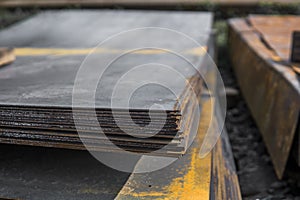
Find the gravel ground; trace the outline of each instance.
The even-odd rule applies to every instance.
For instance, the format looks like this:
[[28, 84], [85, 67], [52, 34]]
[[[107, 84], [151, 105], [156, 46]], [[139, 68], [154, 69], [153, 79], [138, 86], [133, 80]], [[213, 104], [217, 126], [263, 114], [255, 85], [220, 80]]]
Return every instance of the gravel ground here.
[[[288, 199], [293, 200], [300, 200], [300, 179], [296, 177], [299, 176], [299, 167], [298, 172], [286, 177], [281, 181], [278, 180], [275, 174], [270, 157], [267, 151], [258, 129], [242, 96], [238, 94], [228, 106], [226, 121], [225, 123], [231, 144], [239, 178], [242, 195], [245, 200], [259, 199], [270, 200]], [[219, 57], [218, 59], [219, 67], [224, 83], [226, 87], [233, 88], [240, 92], [233, 72], [231, 66], [227, 52], [226, 39], [226, 25], [225, 21], [220, 21], [215, 24], [217, 29], [221, 31], [217, 42], [219, 46]]]

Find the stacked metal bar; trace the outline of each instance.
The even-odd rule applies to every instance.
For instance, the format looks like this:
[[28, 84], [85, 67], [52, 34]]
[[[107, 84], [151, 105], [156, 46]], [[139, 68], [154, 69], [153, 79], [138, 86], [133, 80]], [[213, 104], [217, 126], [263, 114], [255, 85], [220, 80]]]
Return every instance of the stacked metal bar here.
[[[42, 13], [0, 32], [0, 41], [2, 45], [14, 47], [17, 58], [13, 64], [0, 69], [0, 142], [6, 143], [76, 149], [83, 149], [87, 148], [97, 151], [124, 151], [150, 153], [157, 155], [177, 156], [183, 154], [186, 150], [188, 137], [194, 129], [192, 127], [199, 122], [196, 111], [198, 101], [190, 97], [194, 94], [199, 98], [202, 85], [202, 79], [198, 72], [183, 60], [171, 54], [153, 49], [146, 51], [141, 50], [116, 60], [104, 73], [102, 83], [99, 83], [95, 101], [95, 110], [100, 127], [90, 123], [93, 109], [87, 106], [72, 107], [72, 95], [75, 78], [81, 64], [89, 52], [101, 42], [112, 35], [135, 28], [146, 27], [158, 27], [172, 29], [188, 34], [201, 44], [208, 45], [212, 17], [210, 13], [174, 12], [75, 11], [52, 11]], [[150, 86], [145, 90], [137, 91], [129, 107], [111, 107], [112, 86], [127, 72], [135, 66], [153, 62], [166, 63], [181, 74], [187, 81], [183, 83], [172, 76], [163, 78], [175, 88], [175, 94], [162, 87]], [[171, 45], [176, 47], [199, 68], [205, 67], [203, 52], [188, 48], [184, 41], [174, 41]], [[96, 52], [102, 55], [110, 55], [120, 51], [125, 51], [129, 44], [143, 38], [136, 34], [135, 41], [122, 41], [122, 49], [111, 49], [103, 48]], [[149, 44], [156, 42], [162, 43], [166, 41], [163, 36], [147, 38]], [[149, 76], [149, 74], [141, 72], [136, 72], [132, 76], [141, 78]], [[158, 102], [164, 109], [151, 109], [150, 105]], [[155, 78], [161, 78], [158, 70], [150, 75]], [[78, 122], [75, 126], [73, 113], [75, 110]], [[85, 77], [84, 81], [88, 82], [93, 72], [92, 70], [90, 76]], [[126, 83], [123, 87], [123, 93], [128, 92]], [[129, 134], [120, 128], [120, 124], [125, 127]], [[107, 67], [100, 64], [96, 67]], [[136, 125], [132, 126], [131, 119]], [[131, 116], [126, 115], [128, 110]]]

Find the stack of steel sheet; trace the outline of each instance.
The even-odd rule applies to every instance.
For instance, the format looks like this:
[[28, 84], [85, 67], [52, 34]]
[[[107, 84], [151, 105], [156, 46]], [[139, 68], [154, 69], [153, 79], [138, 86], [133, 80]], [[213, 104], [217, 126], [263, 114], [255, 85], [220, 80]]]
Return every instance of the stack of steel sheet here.
[[[94, 64], [92, 54], [106, 58], [119, 52], [123, 53], [132, 46], [131, 42], [155, 45], [160, 44], [177, 49], [199, 69], [204, 68], [204, 55], [206, 47], [190, 49], [185, 41], [178, 41], [169, 30], [168, 37], [174, 37], [172, 44], [167, 42], [166, 35], [157, 35], [153, 32], [154, 38], [146, 38], [141, 35], [152, 31], [139, 29], [130, 36], [132, 40], [122, 40], [121, 45], [99, 47], [91, 51], [98, 43], [115, 34], [135, 28], [144, 27], [158, 27], [172, 29], [185, 33], [192, 37], [202, 45], [208, 46], [210, 35], [212, 15], [208, 13], [179, 12], [97, 11], [51, 11], [40, 14], [0, 32], [0, 44], [14, 47], [17, 58], [13, 64], [0, 69], [0, 142], [5, 143], [76, 149], [83, 149], [87, 148], [98, 151], [117, 151], [124, 150], [133, 152], [152, 153], [156, 155], [178, 156], [184, 153], [186, 149], [188, 138], [195, 130], [194, 126], [198, 124], [199, 120], [196, 112], [202, 85], [202, 79], [197, 70], [189, 65], [187, 61], [163, 50], [151, 48], [135, 50], [127, 55], [119, 57], [108, 67], [99, 62], [80, 80], [85, 85], [90, 85], [97, 77], [92, 74], [100, 68], [104, 71], [99, 81], [95, 93], [95, 108], [90, 107], [91, 103], [84, 100], [79, 104], [74, 106], [74, 84], [80, 68], [85, 65], [89, 67]], [[127, 107], [122, 103], [123, 99], [119, 97], [112, 98], [115, 86], [130, 71], [132, 79], [121, 82], [119, 90], [125, 97], [134, 81], [144, 80], [151, 76], [154, 81], [170, 84], [170, 89], [154, 84], [139, 88], [134, 92]], [[171, 76], [165, 76], [164, 70], [158, 68], [154, 61], [163, 65], [167, 65], [183, 77], [184, 81], [177, 77]], [[134, 67], [149, 63], [148, 70], [134, 71]], [[79, 91], [83, 97], [88, 96], [89, 92]], [[95, 112], [98, 124], [92, 123]], [[89, 53], [91, 57], [82, 62]], [[152, 105], [160, 105], [153, 109]], [[118, 103], [113, 105], [112, 100]]]

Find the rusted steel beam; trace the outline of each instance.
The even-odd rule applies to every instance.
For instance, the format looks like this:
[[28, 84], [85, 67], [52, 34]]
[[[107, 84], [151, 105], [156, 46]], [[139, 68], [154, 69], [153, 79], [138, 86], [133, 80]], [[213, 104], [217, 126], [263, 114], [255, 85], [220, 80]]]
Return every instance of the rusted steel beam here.
[[290, 65], [288, 58], [289, 53], [286, 52], [286, 41], [290, 41], [291, 32], [296, 26], [290, 23], [297, 23], [300, 21], [290, 16], [285, 18], [277, 17], [252, 16], [247, 19], [231, 19], [229, 22], [230, 27], [229, 32], [229, 42], [230, 54], [233, 65], [242, 93], [259, 128], [271, 157], [278, 177], [282, 178], [293, 142], [298, 121], [300, 106], [300, 90], [299, 77]]

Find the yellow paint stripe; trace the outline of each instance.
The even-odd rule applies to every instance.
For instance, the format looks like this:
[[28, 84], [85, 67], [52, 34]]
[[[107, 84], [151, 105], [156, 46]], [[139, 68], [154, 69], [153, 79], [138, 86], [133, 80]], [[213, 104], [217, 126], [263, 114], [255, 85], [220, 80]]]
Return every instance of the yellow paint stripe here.
[[36, 56], [55, 55], [59, 56], [72, 55], [87, 55], [91, 53], [100, 53], [104, 52], [109, 53], [115, 53], [104, 49], [97, 49], [95, 50], [91, 48], [83, 49], [61, 49], [43, 48], [15, 48], [14, 51], [16, 56]]
[[[93, 49], [93, 48], [79, 49], [75, 49], [53, 48], [16, 48], [15, 47], [14, 52], [16, 56], [44, 56], [48, 55], [57, 56], [80, 55], [87, 55], [93, 53], [100, 53], [115, 54], [119, 54], [129, 52], [129, 50], [108, 49], [102, 48]], [[168, 50], [154, 49], [145, 49], [141, 50], [138, 50], [131, 53], [135, 54], [150, 55], [159, 54], [163, 54], [168, 53]], [[196, 55], [200, 56], [205, 54], [207, 48], [205, 47], [197, 47], [199, 48], [189, 49], [187, 50], [182, 52], [183, 54]]]

